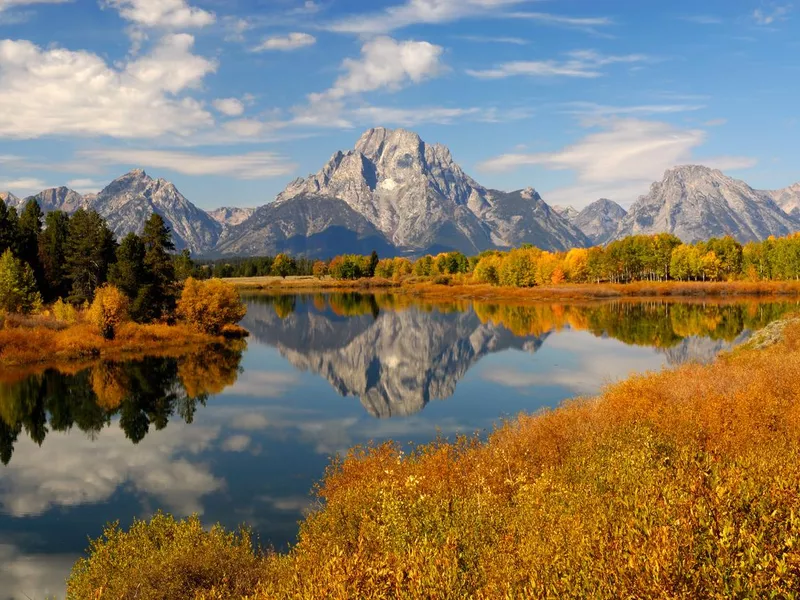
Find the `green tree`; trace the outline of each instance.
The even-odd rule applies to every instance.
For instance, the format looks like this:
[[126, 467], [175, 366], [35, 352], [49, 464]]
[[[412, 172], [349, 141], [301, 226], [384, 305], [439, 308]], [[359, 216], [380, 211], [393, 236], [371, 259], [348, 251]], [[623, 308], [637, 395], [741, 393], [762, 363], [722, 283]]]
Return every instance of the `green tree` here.
[[177, 297], [175, 267], [170, 253], [175, 250], [170, 229], [159, 214], [153, 213], [146, 222], [142, 236], [145, 249], [144, 263], [146, 268], [148, 284], [151, 288], [147, 292], [151, 300], [149, 307], [149, 321], [165, 317], [171, 318], [174, 313]]
[[46, 301], [52, 301], [58, 298], [63, 298], [69, 296], [69, 281], [67, 276], [66, 259], [67, 246], [69, 235], [69, 216], [61, 211], [54, 211], [47, 214], [45, 218], [45, 227], [39, 236], [38, 243], [39, 261], [41, 265], [44, 283], [42, 291]]
[[[175, 275], [178, 282], [183, 282], [195, 275], [195, 265], [192, 259], [190, 250], [185, 249], [175, 257], [174, 259]], [[252, 269], [252, 274], [247, 276], [256, 276], [256, 265], [248, 261], [247, 266]]]
[[17, 249], [19, 236], [18, 233], [18, 216], [15, 208], [7, 206], [4, 201], [0, 198], [0, 253], [4, 252], [7, 248], [15, 252]]
[[122, 241], [116, 251], [116, 262], [110, 266], [108, 279], [110, 283], [118, 288], [132, 300], [136, 298], [142, 286], [147, 285], [148, 281], [145, 263], [145, 246], [143, 240], [134, 233], [129, 233]]
[[284, 278], [294, 273], [295, 269], [295, 263], [293, 258], [285, 254], [278, 254], [275, 258], [272, 264], [272, 274]]
[[374, 249], [370, 256], [370, 260], [368, 270], [366, 274], [367, 277], [374, 277], [376, 268], [380, 261], [378, 254]]
[[42, 288], [44, 277], [39, 258], [38, 247], [38, 239], [42, 229], [43, 213], [37, 201], [32, 198], [26, 204], [19, 218], [18, 227], [18, 258], [31, 266], [36, 277], [38, 285]]
[[26, 314], [36, 311], [41, 307], [42, 299], [37, 289], [33, 271], [28, 264], [21, 261], [14, 256], [10, 249], [6, 249], [0, 257], [0, 312], [6, 312]]
[[80, 303], [93, 300], [96, 289], [106, 281], [109, 267], [114, 262], [116, 245], [113, 234], [105, 222], [96, 212], [79, 209], [69, 220], [69, 233], [65, 258], [68, 276], [71, 283], [70, 301]]

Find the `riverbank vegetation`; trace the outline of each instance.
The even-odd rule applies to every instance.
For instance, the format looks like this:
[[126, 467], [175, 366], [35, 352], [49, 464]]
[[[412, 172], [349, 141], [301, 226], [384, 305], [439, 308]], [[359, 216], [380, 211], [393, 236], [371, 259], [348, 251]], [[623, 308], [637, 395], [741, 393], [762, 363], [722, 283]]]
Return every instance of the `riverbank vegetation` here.
[[68, 589], [70, 598], [161, 597], [161, 590], [176, 590], [174, 598], [446, 598], [793, 597], [800, 586], [800, 519], [800, 439], [800, 324], [787, 325], [778, 344], [761, 350], [744, 349], [707, 366], [689, 365], [673, 370], [637, 376], [607, 388], [599, 397], [573, 400], [554, 410], [518, 417], [498, 427], [485, 441], [475, 438], [441, 441], [409, 451], [392, 444], [356, 449], [333, 463], [316, 491], [318, 503], [302, 524], [297, 544], [284, 554], [254, 551], [246, 536], [226, 536], [218, 529], [206, 534], [196, 518], [181, 522], [160, 515], [125, 532], [112, 526], [73, 570]]
[[216, 336], [242, 336], [245, 332], [235, 325], [244, 315], [244, 307], [233, 287], [217, 280], [199, 281], [192, 276], [203, 273], [193, 263], [188, 253], [175, 254], [170, 232], [160, 215], [154, 213], [145, 223], [142, 235], [129, 234], [118, 244], [104, 220], [96, 212], [80, 210], [70, 216], [58, 211], [49, 213], [45, 219], [36, 201], [30, 199], [20, 216], [0, 200], [0, 365], [9, 366], [29, 363], [118, 356], [124, 353], [217, 342]]
[[[505, 252], [491, 250], [469, 257], [459, 252], [449, 252], [412, 259], [401, 257], [379, 259], [375, 252], [371, 256], [341, 255], [327, 261], [317, 261], [300, 272], [279, 273], [272, 269], [262, 273], [229, 271], [228, 277], [293, 276], [315, 276], [324, 286], [333, 281], [357, 282], [368, 279], [370, 284], [415, 284], [427, 282], [443, 285], [484, 285], [517, 288], [549, 287], [570, 284], [654, 284], [662, 282], [777, 282], [800, 281], [800, 234], [743, 245], [728, 236], [694, 244], [684, 244], [675, 236], [668, 234], [630, 236], [602, 247], [572, 249], [567, 252], [548, 252], [529, 246]], [[278, 281], [270, 281], [273, 286], [285, 285]]]

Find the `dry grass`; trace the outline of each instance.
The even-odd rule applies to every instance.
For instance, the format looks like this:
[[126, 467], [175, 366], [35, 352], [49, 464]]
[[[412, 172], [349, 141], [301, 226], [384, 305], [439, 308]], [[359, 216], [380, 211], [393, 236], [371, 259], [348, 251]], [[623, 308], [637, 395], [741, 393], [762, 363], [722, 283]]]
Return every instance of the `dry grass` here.
[[564, 284], [526, 288], [512, 287], [502, 287], [472, 282], [468, 276], [453, 275], [443, 279], [410, 277], [398, 282], [385, 279], [337, 280], [330, 278], [319, 279], [312, 277], [270, 277], [234, 278], [225, 280], [241, 290], [260, 290], [278, 293], [302, 292], [307, 293], [333, 291], [387, 291], [417, 296], [431, 300], [452, 300], [456, 299], [537, 301], [542, 300], [557, 301], [626, 298], [678, 297], [693, 298], [707, 297], [782, 296], [800, 296], [800, 281], [775, 282], [771, 281], [755, 282], [744, 281], [726, 282], [636, 282], [624, 284]]
[[568, 284], [531, 287], [533, 288], [501, 287], [484, 284], [463, 283], [455, 285], [439, 285], [429, 282], [402, 285], [401, 291], [431, 300], [464, 298], [487, 301], [503, 300], [532, 301], [548, 300], [555, 301], [625, 298], [650, 298], [659, 297], [682, 298], [721, 297], [739, 297], [754, 296], [761, 297], [800, 296], [800, 282], [795, 281], [779, 282], [637, 282], [625, 284]]
[[[435, 598], [797, 598], [800, 580], [800, 324], [787, 325], [779, 342], [762, 350], [743, 350], [708, 366], [690, 365], [671, 371], [637, 376], [607, 388], [599, 397], [574, 400], [557, 409], [519, 417], [501, 426], [485, 442], [475, 438], [436, 442], [407, 454], [392, 444], [354, 450], [331, 466], [317, 491], [321, 504], [302, 524], [298, 544], [286, 555], [242, 553], [242, 544], [213, 535], [206, 541], [192, 521], [179, 525], [167, 540], [139, 548], [141, 538], [161, 540], [162, 521], [139, 526], [130, 534], [115, 532], [93, 545], [91, 557], [76, 566], [69, 584], [70, 598], [160, 598], [158, 590], [175, 590], [171, 598], [317, 598], [412, 599]], [[199, 573], [188, 587], [175, 587], [190, 573]], [[231, 584], [256, 580], [259, 584], [233, 588]], [[226, 569], [205, 570], [207, 564], [227, 565]], [[141, 593], [143, 575], [151, 593]], [[206, 548], [218, 555], [210, 561]]]
[[5, 370], [36, 365], [39, 370], [44, 366], [62, 365], [67, 362], [77, 362], [100, 359], [112, 359], [117, 360], [146, 354], [155, 354], [173, 350], [183, 351], [197, 347], [222, 342], [227, 337], [243, 336], [247, 333], [239, 327], [225, 329], [226, 337], [208, 335], [182, 324], [171, 325], [127, 323], [120, 325], [113, 340], [104, 339], [93, 325], [83, 322], [66, 324], [49, 317], [37, 317], [24, 319], [7, 318], [0, 332], [0, 365]]

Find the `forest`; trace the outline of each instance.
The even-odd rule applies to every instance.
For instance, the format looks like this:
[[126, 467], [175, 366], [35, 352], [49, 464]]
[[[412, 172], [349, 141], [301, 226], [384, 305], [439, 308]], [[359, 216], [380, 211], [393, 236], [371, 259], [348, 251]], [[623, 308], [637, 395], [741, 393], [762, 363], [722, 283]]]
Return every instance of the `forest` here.
[[72, 216], [58, 210], [44, 215], [36, 200], [29, 200], [20, 214], [0, 200], [0, 363], [7, 365], [100, 356], [103, 352], [116, 353], [150, 347], [209, 342], [201, 336], [242, 336], [245, 332], [236, 325], [247, 311], [234, 287], [217, 279], [204, 280], [207, 271], [196, 266], [187, 250], [176, 254], [170, 230], [160, 215], [154, 213], [146, 221], [141, 235], [130, 233], [117, 243], [107, 223], [94, 211], [78, 210]]

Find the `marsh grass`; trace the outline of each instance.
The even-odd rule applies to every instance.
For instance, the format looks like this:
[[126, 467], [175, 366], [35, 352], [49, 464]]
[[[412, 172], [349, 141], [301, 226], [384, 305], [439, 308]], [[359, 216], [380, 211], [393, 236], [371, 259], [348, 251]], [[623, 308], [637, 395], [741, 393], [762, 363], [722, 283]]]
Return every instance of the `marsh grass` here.
[[797, 598], [800, 587], [800, 323], [787, 324], [779, 342], [760, 350], [743, 350], [723, 357], [711, 366], [689, 365], [674, 370], [636, 376], [607, 388], [599, 397], [572, 400], [557, 409], [518, 417], [500, 425], [485, 441], [472, 437], [438, 441], [406, 453], [395, 444], [355, 449], [333, 462], [316, 490], [318, 507], [302, 522], [297, 544], [286, 554], [259, 552], [218, 530], [203, 534], [196, 519], [175, 523], [160, 516], [125, 533], [115, 528], [91, 546], [89, 557], [76, 565], [69, 583], [69, 598], [164, 598], [159, 590], [171, 590], [170, 598], [360, 598], [436, 599], [469, 598]]

